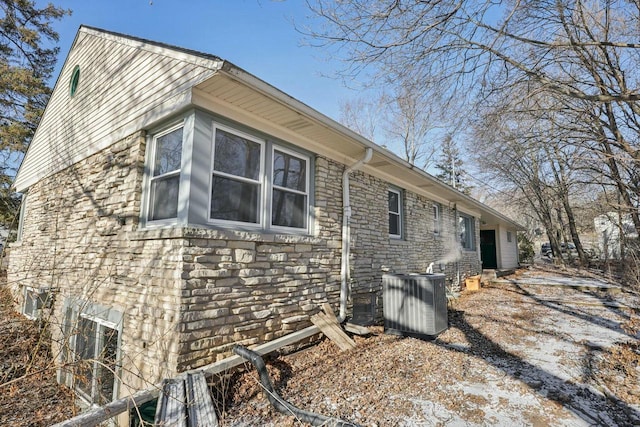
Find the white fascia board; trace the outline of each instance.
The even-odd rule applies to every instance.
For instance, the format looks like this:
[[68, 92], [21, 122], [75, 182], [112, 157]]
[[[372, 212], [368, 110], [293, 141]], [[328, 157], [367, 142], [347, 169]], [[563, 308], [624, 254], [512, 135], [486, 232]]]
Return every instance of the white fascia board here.
[[224, 62], [222, 59], [213, 59], [213, 57], [209, 57], [205, 54], [196, 52], [191, 53], [187, 50], [176, 46], [163, 45], [152, 41], [146, 41], [142, 39], [95, 28], [85, 26], [81, 26], [78, 33], [82, 32], [114, 42], [138, 49], [143, 50], [185, 62], [200, 66], [214, 70], [220, 69]]
[[[220, 71], [231, 78], [260, 92], [264, 95], [293, 109], [318, 124], [341, 134], [361, 144], [363, 149], [370, 148], [387, 158], [392, 164], [412, 170], [420, 180], [427, 181], [436, 191], [419, 190], [417, 194], [427, 193], [437, 200], [443, 203], [453, 203], [460, 204], [459, 209], [472, 215], [482, 217], [482, 212], [487, 212], [490, 216], [496, 216], [499, 220], [522, 230], [520, 225], [489, 207], [478, 201], [448, 186], [426, 172], [416, 167], [389, 151], [370, 141], [341, 124], [258, 78], [229, 62], [225, 61]], [[406, 186], [406, 181], [401, 184]]]

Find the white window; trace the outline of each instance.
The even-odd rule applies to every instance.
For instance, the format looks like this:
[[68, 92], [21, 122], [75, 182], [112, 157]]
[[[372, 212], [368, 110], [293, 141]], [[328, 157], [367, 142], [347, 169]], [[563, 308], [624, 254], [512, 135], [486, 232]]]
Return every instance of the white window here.
[[24, 193], [22, 196], [21, 206], [20, 207], [19, 220], [16, 241], [19, 241], [18, 242], [22, 241], [23, 235], [24, 221], [25, 221], [27, 205], [27, 193]]
[[39, 319], [42, 314], [42, 309], [48, 307], [49, 289], [38, 289], [30, 287], [25, 287], [23, 314], [32, 319]]
[[289, 227], [307, 229], [308, 207], [308, 160], [296, 153], [275, 147], [273, 151], [272, 172], [271, 225], [278, 227]]
[[395, 238], [402, 238], [402, 199], [401, 192], [397, 190], [393, 189], [388, 189], [388, 199], [389, 221], [389, 233], [390, 237]]
[[440, 205], [438, 204], [433, 204], [433, 233], [438, 236], [441, 232], [441, 224]]
[[309, 157], [288, 149], [277, 146], [272, 143], [230, 128], [216, 125], [214, 140], [209, 208], [209, 219], [212, 223], [253, 225], [265, 228], [281, 228], [307, 230], [309, 221]]
[[76, 367], [74, 374], [75, 387], [81, 397], [87, 402], [102, 405], [112, 401], [115, 396], [116, 374], [119, 343], [119, 332], [114, 325], [101, 319], [93, 318], [81, 313], [78, 319], [74, 348]]
[[150, 167], [149, 207], [148, 216], [148, 221], [158, 221], [176, 218], [178, 209], [178, 200], [180, 184], [180, 174], [182, 159], [183, 133], [183, 127], [180, 125], [154, 136], [152, 142], [152, 159]]
[[475, 222], [474, 218], [469, 216], [463, 215], [459, 215], [458, 222], [458, 228], [460, 243], [463, 249], [470, 251], [475, 250]]
[[507, 231], [507, 242], [511, 243], [512, 241], [512, 233], [511, 231]]
[[216, 127], [214, 144], [210, 206], [210, 219], [247, 223], [260, 224], [262, 183], [263, 177], [262, 167], [264, 154], [263, 143], [246, 135], [240, 135]]

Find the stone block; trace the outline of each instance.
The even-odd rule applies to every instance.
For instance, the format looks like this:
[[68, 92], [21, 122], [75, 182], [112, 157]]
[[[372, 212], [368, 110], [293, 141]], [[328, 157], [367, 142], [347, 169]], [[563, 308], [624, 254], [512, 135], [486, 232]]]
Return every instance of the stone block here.
[[235, 262], [240, 263], [249, 264], [247, 263], [252, 263], [255, 259], [255, 251], [253, 250], [241, 249], [235, 249], [234, 252], [234, 258]]

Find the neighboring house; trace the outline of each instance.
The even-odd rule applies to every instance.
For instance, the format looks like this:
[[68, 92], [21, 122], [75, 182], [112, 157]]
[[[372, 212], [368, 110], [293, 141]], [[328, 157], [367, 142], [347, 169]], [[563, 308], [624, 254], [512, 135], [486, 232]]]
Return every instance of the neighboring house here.
[[625, 242], [631, 239], [637, 239], [638, 235], [630, 215], [624, 215], [620, 216], [618, 212], [610, 212], [594, 217], [594, 223], [595, 229], [598, 240], [598, 250], [601, 259], [620, 259], [625, 246]]
[[24, 193], [18, 241], [12, 245], [8, 278], [27, 315], [50, 317], [55, 356], [62, 362], [92, 360], [86, 372], [60, 370], [59, 380], [74, 386], [84, 400], [98, 404], [146, 387], [186, 369], [199, 367], [225, 357], [236, 343], [250, 345], [267, 341], [308, 326], [320, 303], [329, 301], [341, 315], [351, 310], [351, 301], [363, 296], [380, 301], [382, 272], [424, 272], [430, 263], [446, 274], [452, 288], [464, 277], [481, 271], [480, 239], [492, 267], [511, 268], [517, 265], [516, 224], [491, 208], [455, 190], [325, 116], [230, 63], [217, 57], [88, 27], [81, 27], [65, 62], [44, 115], [15, 181], [15, 190]]

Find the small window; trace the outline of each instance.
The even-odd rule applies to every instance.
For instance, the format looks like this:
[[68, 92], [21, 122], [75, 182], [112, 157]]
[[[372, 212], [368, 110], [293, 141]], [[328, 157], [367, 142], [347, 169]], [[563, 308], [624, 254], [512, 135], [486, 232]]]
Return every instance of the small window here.
[[72, 73], [70, 80], [69, 87], [69, 93], [72, 98], [76, 93], [79, 85], [80, 79], [80, 69], [79, 65], [76, 65], [73, 70]]
[[16, 240], [18, 242], [22, 241], [23, 237], [24, 229], [24, 224], [26, 216], [27, 204], [27, 193], [22, 194], [22, 198], [19, 215], [19, 220], [17, 233]]
[[433, 233], [438, 236], [441, 232], [441, 222], [440, 209], [440, 205], [438, 204], [434, 204], [433, 207]]
[[511, 243], [512, 241], [512, 233], [511, 231], [507, 231], [507, 242]]
[[176, 218], [178, 209], [178, 199], [180, 183], [180, 174], [182, 158], [183, 130], [182, 126], [157, 135], [153, 139], [153, 156], [151, 168], [149, 212], [149, 221], [155, 221]]
[[25, 298], [23, 312], [24, 315], [32, 319], [37, 319], [41, 318], [42, 314], [42, 309], [48, 307], [48, 303], [49, 293], [48, 289], [37, 289], [29, 287], [25, 287]]
[[468, 216], [464, 215], [460, 215], [458, 219], [458, 228], [460, 243], [463, 249], [466, 250], [471, 251], [475, 250], [475, 221], [473, 217]]
[[75, 386], [81, 397], [88, 402], [102, 405], [112, 401], [115, 396], [115, 387], [118, 349], [119, 343], [119, 332], [115, 327], [99, 319], [93, 319], [83, 314], [78, 319], [77, 331], [74, 348], [75, 358], [78, 363], [74, 374]]
[[397, 190], [393, 189], [388, 189], [388, 200], [389, 222], [389, 233], [390, 237], [395, 238], [402, 238], [402, 227], [401, 192]]

